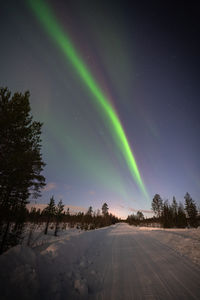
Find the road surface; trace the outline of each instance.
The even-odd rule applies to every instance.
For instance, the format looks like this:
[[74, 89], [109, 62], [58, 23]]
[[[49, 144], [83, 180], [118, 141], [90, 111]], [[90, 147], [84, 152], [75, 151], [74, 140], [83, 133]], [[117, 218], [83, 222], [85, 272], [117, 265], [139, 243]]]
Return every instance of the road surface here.
[[[95, 241], [94, 245], [90, 249], [87, 254], [89, 258], [93, 257], [93, 265], [86, 271], [89, 272], [91, 267], [95, 271], [97, 275], [94, 281], [90, 280], [89, 285], [89, 299], [114, 299], [114, 300], [142, 299], [200, 299], [200, 270], [190, 261], [186, 258], [181, 256], [167, 246], [154, 239], [136, 228], [122, 223], [113, 228], [109, 228], [104, 231], [104, 236], [101, 240]], [[98, 252], [95, 258], [94, 254], [98, 248]]]

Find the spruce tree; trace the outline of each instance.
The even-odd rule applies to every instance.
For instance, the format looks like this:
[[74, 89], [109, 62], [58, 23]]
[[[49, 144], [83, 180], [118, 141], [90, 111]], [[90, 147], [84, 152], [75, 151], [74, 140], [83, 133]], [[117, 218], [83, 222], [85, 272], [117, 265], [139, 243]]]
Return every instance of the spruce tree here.
[[87, 210], [86, 215], [91, 216], [92, 216], [93, 210], [91, 205], [88, 209], [88, 212]]
[[145, 220], [144, 219], [144, 215], [141, 211], [137, 211], [136, 216], [139, 221]]
[[88, 223], [86, 224], [91, 224], [92, 222], [92, 215], [93, 211], [92, 206], [90, 206], [87, 211], [84, 217], [84, 222]]
[[102, 207], [102, 213], [104, 217], [108, 215], [108, 208], [109, 210], [107, 203], [104, 203]]
[[189, 193], [186, 193], [185, 198], [184, 196], [185, 202], [185, 211], [186, 209], [189, 225], [192, 227], [197, 227], [198, 225], [197, 219], [198, 213], [195, 202], [194, 201], [191, 197]]
[[175, 196], [173, 196], [172, 205], [171, 205], [173, 216], [173, 226], [175, 226], [176, 228], [177, 224], [177, 220], [178, 210], [178, 206]]
[[58, 203], [57, 208], [56, 206], [55, 211], [56, 223], [54, 235], [57, 236], [58, 231], [59, 227], [59, 224], [62, 220], [63, 213], [64, 207], [64, 203], [63, 205], [62, 201], [61, 199]]
[[49, 203], [45, 209], [45, 214], [47, 218], [46, 222], [46, 226], [45, 229], [44, 234], [47, 234], [48, 233], [48, 229], [50, 221], [52, 221], [52, 220], [55, 215], [56, 210], [55, 205], [55, 201], [53, 195], [50, 199], [50, 202]]

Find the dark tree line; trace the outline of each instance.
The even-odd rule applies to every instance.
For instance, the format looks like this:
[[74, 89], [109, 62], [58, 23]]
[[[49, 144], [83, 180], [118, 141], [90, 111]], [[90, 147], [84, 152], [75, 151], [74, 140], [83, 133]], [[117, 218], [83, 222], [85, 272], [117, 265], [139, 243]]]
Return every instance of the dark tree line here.
[[76, 228], [80, 230], [92, 230], [94, 229], [112, 225], [120, 221], [117, 217], [108, 212], [108, 206], [105, 202], [102, 207], [102, 213], [98, 208], [97, 212], [93, 212], [91, 205], [88, 209], [86, 213], [81, 212], [75, 213], [70, 212], [69, 207], [65, 212], [64, 207], [61, 199], [56, 206], [55, 201], [53, 196], [52, 196], [46, 208], [42, 210], [32, 207], [30, 211], [26, 208], [26, 214], [25, 221], [28, 226], [29, 230], [27, 241], [27, 245], [31, 246], [32, 242], [32, 237], [34, 232], [36, 228], [41, 226], [44, 227], [43, 234], [48, 234], [49, 228], [51, 229], [51, 235], [53, 230], [55, 236], [58, 236], [60, 231], [66, 230], [67, 227], [72, 228]]
[[140, 211], [139, 211], [135, 214], [137, 215], [133, 214], [128, 216], [126, 221], [127, 221], [128, 224], [138, 226], [136, 225], [140, 225], [144, 220], [144, 216], [142, 212]]
[[171, 204], [168, 200], [163, 201], [160, 195], [156, 194], [153, 199], [152, 202], [152, 209], [162, 225], [166, 228], [176, 227], [181, 228], [185, 228], [186, 226], [193, 227], [197, 227], [199, 225], [199, 219], [198, 212], [195, 201], [192, 198], [189, 193], [186, 193], [184, 199], [185, 199], [184, 206], [181, 202], [177, 203], [176, 199], [174, 196]]
[[29, 196], [37, 197], [40, 196], [40, 190], [45, 184], [45, 178], [40, 174], [46, 164], [42, 161], [41, 150], [41, 141], [40, 137], [42, 124], [39, 122], [33, 121], [29, 100], [29, 92], [25, 92], [24, 94], [16, 93], [12, 96], [10, 91], [6, 88], [0, 88], [0, 254], [9, 247], [18, 243], [20, 239], [26, 213], [26, 206]]
[[44, 235], [48, 233], [49, 225], [54, 228], [54, 235], [57, 236], [58, 232], [61, 228], [66, 228], [66, 226], [71, 227], [71, 228], [76, 227], [77, 229], [88, 230], [99, 228], [111, 225], [119, 222], [119, 219], [110, 213], [108, 211], [108, 206], [105, 202], [102, 207], [102, 214], [99, 209], [97, 212], [93, 212], [91, 205], [86, 213], [80, 212], [76, 214], [70, 213], [69, 208], [64, 212], [64, 206], [61, 199], [56, 206], [55, 201], [53, 196], [52, 196], [49, 203], [45, 209], [41, 211], [40, 209], [36, 210], [36, 208], [32, 208], [29, 213], [28, 209], [27, 212], [26, 221], [35, 224], [41, 224], [45, 223]]
[[181, 202], [177, 203], [176, 199], [174, 196], [171, 203], [167, 200], [164, 201], [159, 194], [155, 194], [152, 201], [152, 210], [155, 216], [148, 218], [140, 217], [140, 212], [138, 211], [136, 215], [133, 214], [129, 216], [126, 221], [131, 225], [153, 226], [161, 226], [165, 228], [179, 228], [192, 227], [196, 228], [196, 227], [200, 226], [200, 216], [197, 209], [195, 201], [191, 197], [189, 193], [186, 193], [185, 198], [184, 206]]
[[192, 199], [189, 193], [186, 193], [185, 197], [183, 198], [185, 199], [184, 206], [181, 202], [177, 203], [176, 199], [174, 196], [171, 204], [168, 200], [163, 201], [163, 200], [160, 195], [156, 194], [153, 199], [152, 202], [152, 209], [156, 216], [157, 220], [161, 223], [164, 228], [170, 228], [174, 227], [181, 228], [185, 228], [186, 226], [193, 227], [198, 227], [200, 221], [199, 219], [198, 212], [195, 201]]

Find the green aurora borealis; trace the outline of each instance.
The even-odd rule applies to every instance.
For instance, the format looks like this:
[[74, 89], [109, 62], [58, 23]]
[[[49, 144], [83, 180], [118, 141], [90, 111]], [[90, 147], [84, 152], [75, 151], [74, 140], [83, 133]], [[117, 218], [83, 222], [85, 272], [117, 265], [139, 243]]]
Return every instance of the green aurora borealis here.
[[[148, 195], [144, 184], [142, 180], [135, 158], [131, 149], [127, 138], [118, 116], [111, 104], [90, 72], [85, 64], [81, 59], [71, 42], [67, 34], [63, 30], [56, 19], [50, 7], [41, 0], [34, 1], [30, 0], [29, 2], [30, 6], [40, 21], [44, 28], [48, 33], [59, 48], [65, 56], [67, 60], [70, 60], [73, 65], [80, 76], [90, 91], [93, 95], [93, 99], [96, 100], [96, 105], [101, 106], [101, 112], [106, 119], [109, 124], [110, 133], [115, 141], [118, 148], [123, 154], [125, 160], [133, 178], [141, 190], [144, 196], [148, 199]], [[96, 168], [97, 166], [95, 162]]]
[[199, 155], [200, 141], [199, 136], [200, 128], [199, 113], [200, 109], [199, 94], [199, 50], [197, 40], [199, 32], [199, 20], [198, 11], [195, 6], [183, 4], [181, 8], [173, 2], [173, 10], [168, 2], [135, 1], [53, 0], [10, 0], [2, 2], [1, 9], [0, 27], [2, 42], [0, 52], [0, 78], [1, 86], [9, 88], [12, 93], [29, 91], [31, 108], [34, 120], [43, 122], [42, 135], [42, 156], [46, 165], [43, 172], [47, 185], [39, 199], [29, 199], [38, 203], [47, 203], [53, 194], [57, 202], [61, 198], [65, 204], [86, 209], [91, 205], [94, 210], [101, 208], [103, 202], [107, 202], [111, 212], [123, 217], [141, 209], [149, 216], [153, 196], [158, 192], [165, 199], [171, 200], [173, 196], [183, 203], [185, 193], [189, 192], [194, 200], [198, 201], [200, 193], [200, 164]]

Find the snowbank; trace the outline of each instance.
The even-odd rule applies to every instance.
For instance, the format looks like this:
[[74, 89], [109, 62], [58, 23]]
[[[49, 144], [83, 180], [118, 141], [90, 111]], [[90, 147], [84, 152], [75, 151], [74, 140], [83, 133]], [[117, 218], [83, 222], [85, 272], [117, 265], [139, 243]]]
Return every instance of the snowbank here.
[[180, 254], [186, 256], [190, 259], [195, 263], [199, 265], [200, 265], [200, 226], [196, 229], [166, 229], [156, 228], [144, 227], [140, 227], [139, 230], [148, 235], [158, 240], [162, 243], [173, 249], [179, 253]]
[[85, 232], [74, 229], [68, 229], [62, 232], [59, 237], [54, 237], [51, 231], [47, 236], [38, 231], [34, 232], [35, 236], [32, 248], [25, 246], [16, 246], [0, 256], [0, 287], [2, 299], [18, 299], [22, 300], [43, 299], [53, 300], [58, 299], [87, 299], [89, 289], [87, 279], [96, 275], [94, 269], [88, 276], [84, 275], [88, 268], [93, 262], [86, 258], [86, 253], [95, 245], [95, 241], [100, 240], [105, 228]]
[[36, 299], [38, 295], [39, 281], [37, 272], [36, 255], [33, 250], [27, 247], [17, 246], [12, 248], [0, 257], [0, 265], [1, 269], [0, 276], [0, 287], [2, 299]]

